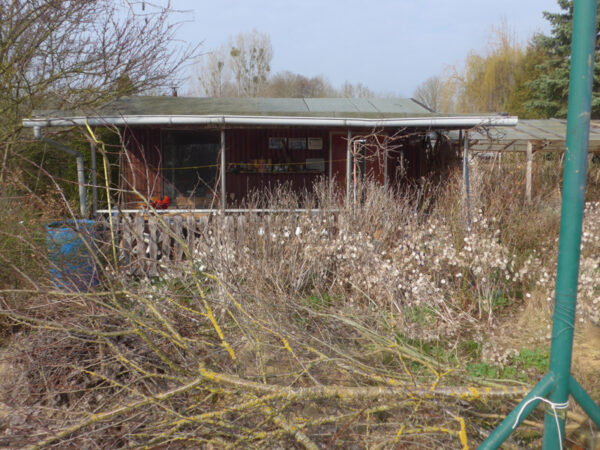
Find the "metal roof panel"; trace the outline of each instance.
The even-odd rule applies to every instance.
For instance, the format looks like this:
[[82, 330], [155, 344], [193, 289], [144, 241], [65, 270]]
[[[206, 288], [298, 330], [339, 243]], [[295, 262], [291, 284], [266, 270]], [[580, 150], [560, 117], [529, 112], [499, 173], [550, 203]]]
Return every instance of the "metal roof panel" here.
[[368, 99], [372, 106], [380, 112], [415, 114], [419, 115], [426, 114], [431, 114], [431, 112], [419, 104], [408, 98], [377, 98], [373, 99]]
[[206, 98], [155, 96], [132, 96], [118, 99], [101, 106], [93, 111], [68, 111], [64, 110], [36, 111], [33, 117], [54, 117], [59, 118], [89, 115], [105, 116], [120, 115], [126, 116], [135, 115], [238, 115], [261, 116], [293, 116], [322, 117], [347, 117], [382, 118], [420, 116], [433, 114], [410, 99], [359, 99], [337, 98]]
[[300, 98], [256, 98], [256, 111], [253, 113], [268, 115], [309, 113], [309, 109], [304, 99]]
[[348, 99], [359, 111], [369, 113], [374, 113], [378, 112], [378, 111], [370, 100], [366, 98], [357, 98], [355, 99]]
[[304, 100], [312, 113], [329, 113], [333, 114], [354, 113], [359, 113], [360, 111], [349, 99], [345, 98], [308, 98]]
[[[495, 130], [490, 133], [493, 141], [527, 141], [532, 140], [555, 141], [566, 141], [566, 121], [559, 119], [536, 119], [534, 120], [519, 120], [517, 127], [503, 128], [500, 130]], [[600, 128], [596, 128], [595, 124], [592, 124], [590, 131], [590, 140], [600, 140]], [[479, 132], [475, 133], [471, 133], [472, 139], [487, 140], [488, 136], [484, 133]]]

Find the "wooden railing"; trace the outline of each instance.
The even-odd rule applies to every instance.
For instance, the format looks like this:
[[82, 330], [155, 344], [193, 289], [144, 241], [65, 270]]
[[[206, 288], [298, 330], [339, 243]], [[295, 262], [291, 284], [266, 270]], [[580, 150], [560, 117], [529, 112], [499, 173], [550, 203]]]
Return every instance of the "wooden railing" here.
[[[210, 215], [196, 216], [192, 214], [182, 215], [168, 215], [121, 213], [112, 216], [113, 239], [110, 238], [110, 224], [107, 217], [100, 218], [101, 227], [106, 230], [107, 244], [115, 244], [119, 270], [132, 274], [151, 276], [156, 276], [164, 269], [173, 269], [193, 256], [197, 241], [201, 239], [218, 239], [226, 236], [240, 243], [245, 243], [249, 218], [245, 215]], [[263, 217], [258, 220], [266, 223], [270, 222], [270, 217]]]

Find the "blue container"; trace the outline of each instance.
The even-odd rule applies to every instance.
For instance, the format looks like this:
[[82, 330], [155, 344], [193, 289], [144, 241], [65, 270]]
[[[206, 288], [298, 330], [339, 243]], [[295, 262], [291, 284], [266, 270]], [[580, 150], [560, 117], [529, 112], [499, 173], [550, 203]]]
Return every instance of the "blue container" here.
[[99, 283], [98, 274], [94, 253], [96, 232], [96, 222], [92, 220], [70, 220], [54, 222], [46, 225], [46, 238], [52, 281], [57, 288], [71, 290], [86, 290]]

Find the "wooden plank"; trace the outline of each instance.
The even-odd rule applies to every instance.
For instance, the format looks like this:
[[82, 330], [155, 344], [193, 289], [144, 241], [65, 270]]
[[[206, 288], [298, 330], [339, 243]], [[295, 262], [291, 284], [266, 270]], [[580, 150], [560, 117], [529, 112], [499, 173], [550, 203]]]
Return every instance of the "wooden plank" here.
[[209, 221], [209, 217], [205, 215], [204, 215], [200, 217], [199, 218], [197, 222], [197, 229], [199, 233], [200, 234], [204, 234], [206, 231], [208, 227]]
[[466, 212], [467, 224], [469, 228], [471, 225], [470, 196], [470, 188], [469, 165], [469, 138], [468, 133], [466, 130], [464, 134], [463, 151], [463, 181], [464, 195], [466, 206]]
[[145, 272], [144, 262], [146, 255], [146, 244], [144, 240], [144, 235], [145, 221], [143, 216], [139, 215], [134, 217], [133, 224], [133, 235], [135, 242], [133, 250], [133, 254], [134, 260], [132, 265], [134, 270], [136, 269]]
[[236, 235], [237, 241], [241, 245], [245, 245], [246, 243], [246, 217], [243, 213], [237, 217]]
[[197, 240], [198, 242], [198, 239], [204, 242], [207, 242], [208, 238], [209, 221], [209, 217], [207, 216], [203, 216], [199, 217], [196, 225], [197, 235], [196, 241]]
[[235, 236], [235, 225], [234, 218], [231, 216], [225, 216], [223, 217], [224, 227], [223, 227], [225, 238], [228, 239]]
[[169, 226], [171, 219], [170, 217], [164, 217], [163, 220], [164, 224], [162, 224], [160, 231], [160, 241], [161, 261], [163, 264], [167, 264], [171, 261], [172, 257], [172, 239]]
[[265, 233], [264, 238], [264, 250], [267, 255], [272, 246], [271, 244], [272, 240], [271, 233], [271, 214], [264, 216], [261, 217], [264, 225], [264, 229]]
[[533, 144], [530, 140], [527, 143], [526, 158], [527, 156], [526, 169], [526, 193], [525, 191], [526, 202], [531, 205], [532, 199], [532, 179], [533, 173], [532, 169], [533, 161]]
[[[102, 216], [100, 220], [100, 227], [102, 239], [103, 242], [98, 243], [103, 246], [105, 254], [110, 255], [108, 261], [115, 263], [112, 256], [113, 254], [113, 244], [115, 247], [117, 261], [119, 261], [121, 257], [120, 240], [120, 219], [119, 215], [115, 215], [112, 219], [112, 231], [107, 217]], [[119, 262], [116, 263], [120, 266]]]
[[[347, 128], [347, 138], [346, 161], [346, 200], [347, 204], [350, 200], [351, 194], [351, 179], [350, 175], [352, 166], [351, 167], [352, 161], [352, 132]], [[270, 242], [270, 235], [269, 240]]]
[[133, 233], [132, 222], [130, 217], [123, 215], [120, 220], [119, 227], [117, 233], [121, 236], [120, 247], [121, 251], [121, 255], [119, 255], [119, 260], [121, 260], [123, 264], [129, 266], [131, 263], [133, 251], [133, 244], [134, 240]]
[[186, 216], [186, 235], [187, 233], [186, 239], [189, 251], [193, 258], [195, 246], [196, 224], [196, 219], [191, 215]]
[[158, 239], [159, 229], [157, 217], [154, 215], [150, 215], [148, 222], [148, 235], [149, 239], [148, 246], [148, 255], [149, 259], [147, 263], [147, 275], [152, 276], [158, 276]]
[[[96, 228], [97, 232], [94, 240], [94, 244], [98, 249], [103, 247], [108, 248], [111, 253], [112, 249], [111, 247], [112, 243], [110, 229], [110, 225], [106, 217], [102, 216], [96, 219]], [[115, 230], [119, 228], [115, 226]], [[113, 224], [115, 222], [113, 219]], [[115, 243], [117, 242], [115, 239]]]
[[216, 216], [212, 216], [209, 223], [209, 227], [215, 236], [215, 237], [222, 238], [222, 237], [224, 233], [224, 219], [222, 215], [214, 215]]
[[183, 260], [184, 250], [182, 245], [183, 235], [183, 219], [180, 215], [173, 217], [172, 230], [177, 238], [175, 241], [174, 250], [174, 256], [173, 258], [174, 262], [179, 262]]
[[222, 128], [220, 136], [220, 158], [220, 167], [221, 189], [221, 208], [224, 212], [226, 208], [227, 199], [226, 190], [226, 151], [225, 134], [225, 130]]

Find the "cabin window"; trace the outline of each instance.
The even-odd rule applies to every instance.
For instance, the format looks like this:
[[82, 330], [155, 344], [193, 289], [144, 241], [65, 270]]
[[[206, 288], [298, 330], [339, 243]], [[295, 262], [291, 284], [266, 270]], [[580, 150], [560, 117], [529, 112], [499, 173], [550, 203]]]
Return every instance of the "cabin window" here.
[[207, 208], [213, 206], [216, 198], [220, 134], [215, 131], [169, 131], [164, 134], [163, 149], [163, 191], [171, 200], [172, 204], [179, 208]]

